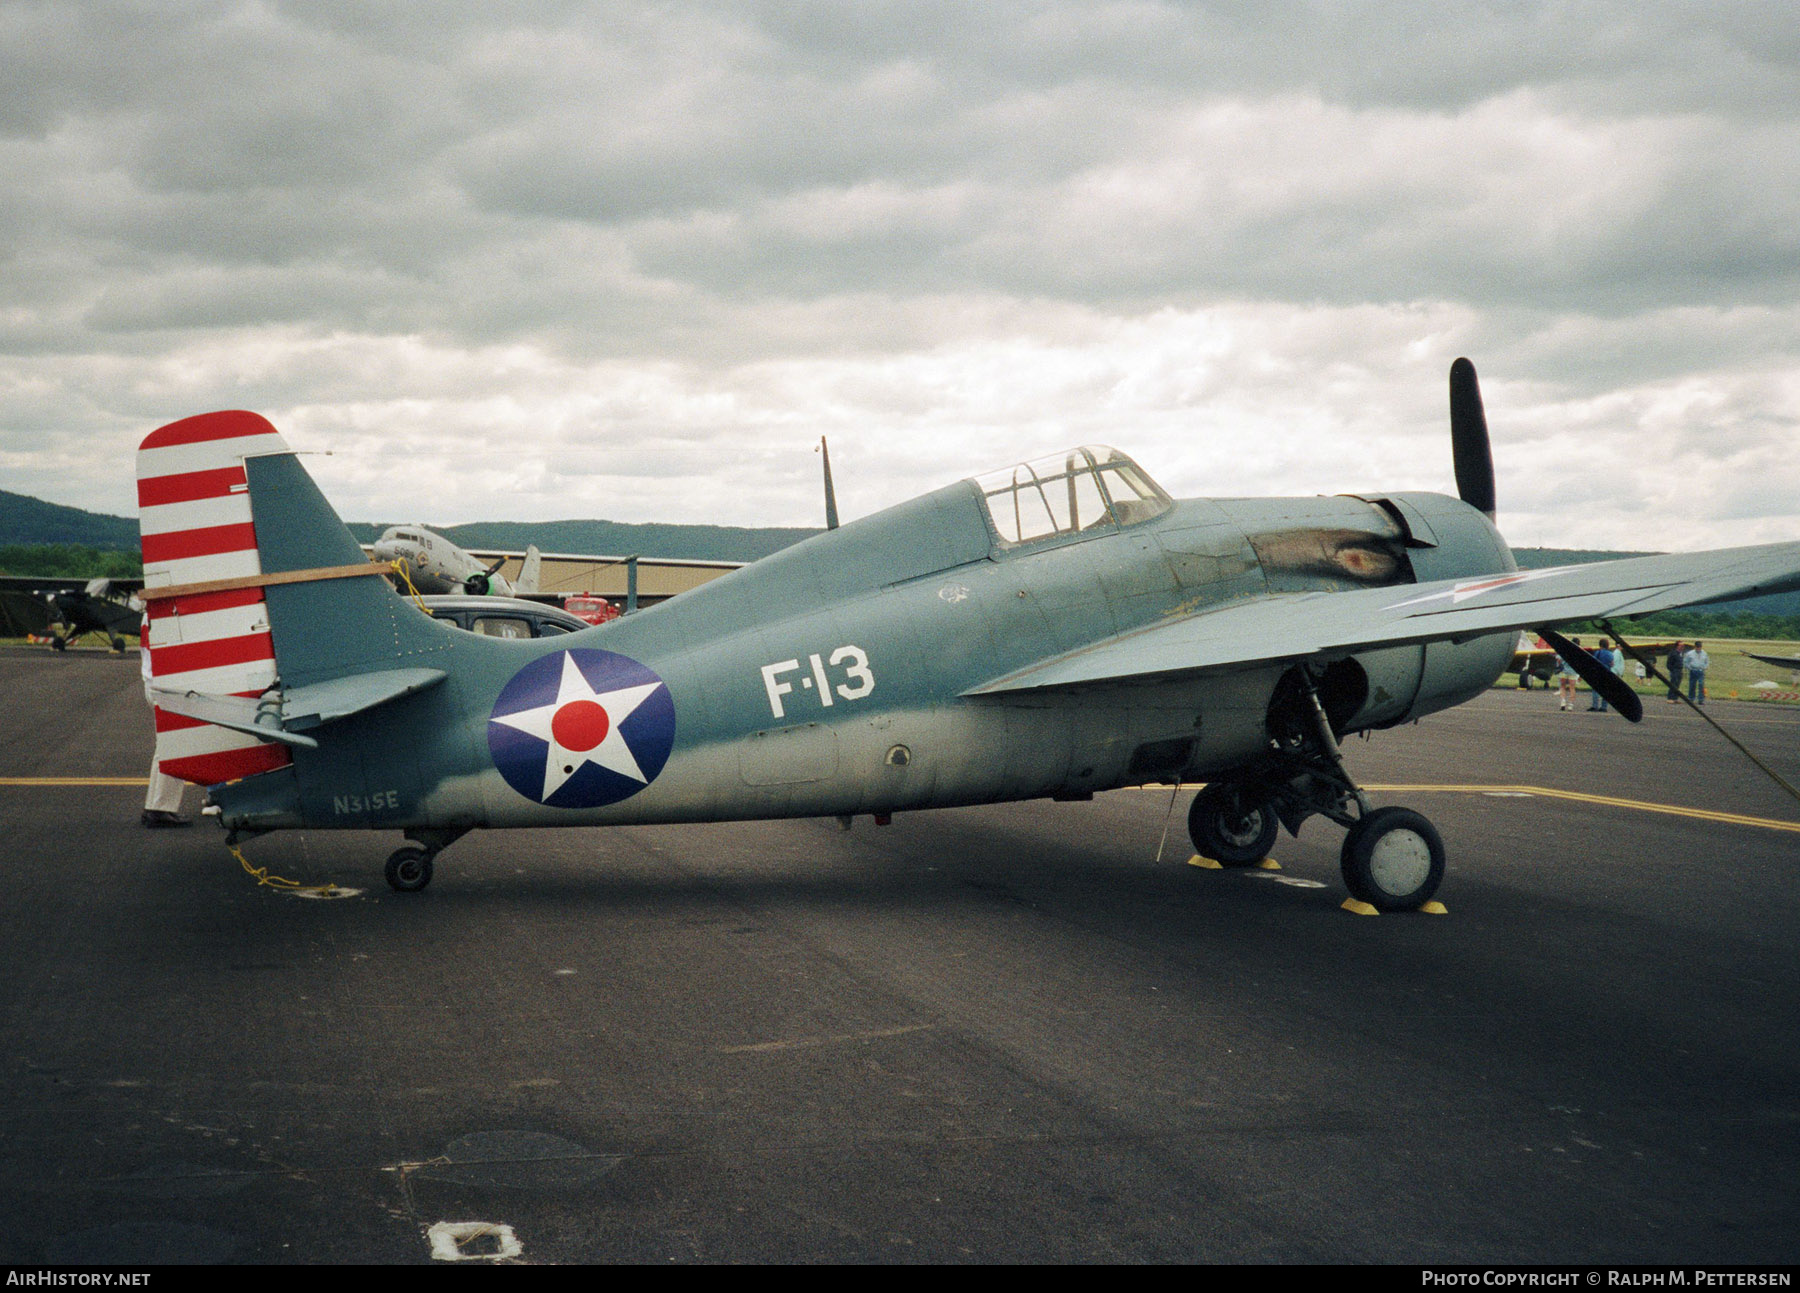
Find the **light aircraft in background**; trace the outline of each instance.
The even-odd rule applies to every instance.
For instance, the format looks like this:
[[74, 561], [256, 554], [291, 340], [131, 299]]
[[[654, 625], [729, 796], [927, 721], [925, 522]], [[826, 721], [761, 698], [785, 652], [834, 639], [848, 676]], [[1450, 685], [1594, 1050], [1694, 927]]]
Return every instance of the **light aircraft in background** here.
[[512, 596], [537, 593], [541, 558], [535, 544], [528, 547], [519, 578], [511, 582], [497, 573], [505, 559], [486, 565], [445, 537], [419, 524], [388, 527], [371, 547], [375, 560], [386, 563], [404, 563], [409, 578], [419, 593]]
[[140, 631], [144, 607], [135, 597], [141, 581], [100, 577], [87, 580], [26, 577], [0, 577], [0, 623], [31, 635], [48, 634], [52, 648], [61, 651], [89, 633], [100, 635], [115, 653], [123, 651], [125, 635]]
[[1506, 672], [1521, 675], [1520, 686], [1526, 686], [1525, 675], [1535, 677], [1547, 684], [1557, 670], [1557, 653], [1534, 634], [1523, 630], [1518, 636], [1513, 656], [1506, 668]]
[[[160, 766], [204, 785], [235, 840], [278, 829], [397, 830], [410, 842], [387, 859], [387, 881], [401, 891], [425, 887], [441, 850], [474, 828], [670, 823], [870, 814], [1042, 798], [1077, 800], [1114, 787], [1205, 780], [1187, 813], [1194, 848], [1228, 866], [1259, 862], [1278, 832], [1320, 815], [1346, 827], [1340, 866], [1351, 895], [1382, 910], [1418, 908], [1439, 888], [1446, 856], [1438, 831], [1412, 809], [1372, 806], [1339, 750], [1343, 736], [1402, 724], [1482, 694], [1510, 664], [1520, 628], [1534, 629], [1630, 720], [1643, 714], [1637, 695], [1551, 626], [1800, 587], [1800, 542], [1521, 571], [1496, 527], [1492, 458], [1473, 366], [1461, 359], [1451, 369], [1451, 423], [1458, 496], [1373, 491], [1332, 497], [1175, 500], [1124, 453], [1089, 447], [966, 479], [815, 536], [641, 613], [551, 640], [497, 641], [436, 625], [385, 585], [280, 434], [252, 412], [207, 413], [151, 432], [137, 455]], [[193, 534], [223, 525], [238, 541], [197, 552]]]

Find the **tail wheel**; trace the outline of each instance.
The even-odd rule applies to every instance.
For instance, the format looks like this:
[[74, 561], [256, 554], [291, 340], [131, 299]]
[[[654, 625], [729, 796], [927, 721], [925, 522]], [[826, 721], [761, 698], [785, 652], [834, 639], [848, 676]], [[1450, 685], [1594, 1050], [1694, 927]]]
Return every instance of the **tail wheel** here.
[[395, 851], [387, 860], [384, 871], [387, 882], [397, 892], [416, 892], [425, 888], [432, 878], [433, 868], [431, 857], [424, 849], [415, 847], [404, 847]]
[[1354, 897], [1382, 911], [1415, 910], [1431, 899], [1441, 883], [1445, 867], [1445, 851], [1438, 832], [1425, 817], [1407, 808], [1385, 807], [1368, 814], [1351, 827], [1342, 845], [1341, 868], [1345, 884]]
[[1197, 852], [1228, 867], [1251, 866], [1265, 859], [1278, 831], [1279, 822], [1271, 806], [1265, 805], [1246, 809], [1243, 803], [1243, 788], [1235, 784], [1213, 783], [1197, 794], [1191, 804], [1188, 817], [1190, 837]]

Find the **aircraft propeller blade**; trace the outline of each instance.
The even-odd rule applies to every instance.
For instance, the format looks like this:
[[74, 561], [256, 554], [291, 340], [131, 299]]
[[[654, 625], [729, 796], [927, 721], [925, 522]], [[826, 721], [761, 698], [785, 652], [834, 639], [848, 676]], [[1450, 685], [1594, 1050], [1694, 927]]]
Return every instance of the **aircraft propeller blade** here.
[[493, 576], [504, 565], [507, 558], [503, 556], [495, 561], [491, 566], [486, 569], [485, 574], [489, 577]]
[[1496, 489], [1489, 434], [1475, 368], [1469, 359], [1460, 356], [1454, 362], [1449, 373], [1451, 427], [1455, 477], [1459, 494], [1463, 501], [1483, 512], [1492, 520], [1496, 518]]
[[1621, 678], [1614, 674], [1584, 649], [1551, 630], [1540, 627], [1537, 632], [1575, 671], [1597, 693], [1616, 708], [1623, 717], [1634, 723], [1641, 721], [1643, 714], [1641, 698]]

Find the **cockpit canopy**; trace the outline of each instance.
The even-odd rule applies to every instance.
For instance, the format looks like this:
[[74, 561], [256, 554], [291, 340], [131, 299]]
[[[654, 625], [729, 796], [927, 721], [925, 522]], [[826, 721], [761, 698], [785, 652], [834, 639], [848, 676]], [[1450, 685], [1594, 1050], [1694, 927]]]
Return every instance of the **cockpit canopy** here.
[[1095, 533], [1148, 520], [1170, 509], [1173, 500], [1127, 456], [1107, 446], [1083, 446], [1043, 459], [974, 477], [1002, 548], [1078, 533]]

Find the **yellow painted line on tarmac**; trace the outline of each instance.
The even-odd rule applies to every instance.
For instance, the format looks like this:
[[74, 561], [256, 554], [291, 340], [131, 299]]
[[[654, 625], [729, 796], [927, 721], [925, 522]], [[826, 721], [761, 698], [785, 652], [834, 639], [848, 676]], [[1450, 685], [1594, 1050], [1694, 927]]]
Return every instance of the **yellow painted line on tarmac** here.
[[1463, 785], [1391, 784], [1365, 786], [1365, 790], [1387, 792], [1439, 792], [1493, 794], [1524, 794], [1683, 817], [1714, 822], [1800, 833], [1800, 822], [1760, 817], [1527, 785]]
[[37, 787], [146, 787], [149, 779], [142, 777], [0, 777], [0, 786]]
[[869, 1030], [855, 1033], [803, 1037], [747, 1044], [722, 1046], [718, 1049], [724, 1054], [745, 1054], [764, 1053], [891, 1038], [936, 1029], [935, 1024], [917, 1024]]
[[[1800, 833], [1800, 822], [1598, 795], [1531, 785], [1419, 784], [1373, 784], [1364, 786], [1363, 790], [1390, 793], [1419, 793], [1436, 792], [1491, 795], [1528, 795], [1685, 817], [1713, 822]], [[1206, 783], [1184, 783], [1179, 789], [1201, 789]], [[1134, 789], [1167, 791], [1167, 786], [1143, 786]]]

